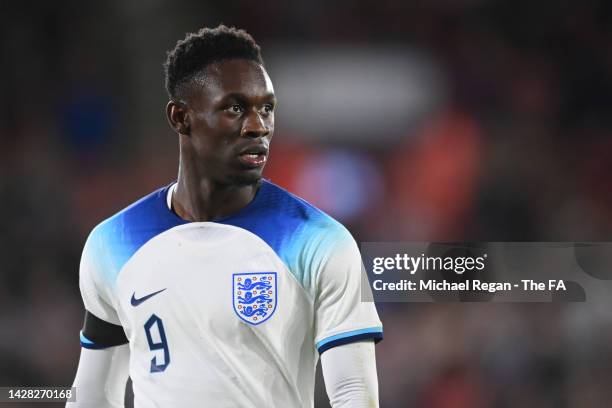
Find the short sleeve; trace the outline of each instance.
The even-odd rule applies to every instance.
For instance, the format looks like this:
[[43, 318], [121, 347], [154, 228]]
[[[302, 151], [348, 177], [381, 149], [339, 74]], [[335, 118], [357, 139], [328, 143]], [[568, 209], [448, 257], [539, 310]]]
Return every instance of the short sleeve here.
[[116, 325], [121, 324], [114, 306], [113, 305], [111, 287], [107, 281], [106, 283], [104, 269], [106, 264], [105, 259], [104, 246], [94, 230], [90, 235], [85, 245], [81, 259], [79, 275], [79, 286], [84, 305], [86, 310], [100, 319], [109, 323]]
[[354, 240], [343, 227], [343, 232], [339, 234], [333, 234], [334, 238], [329, 244], [325, 245], [326, 249], [317, 273], [315, 307], [315, 339], [316, 347], [319, 353], [336, 346], [366, 339], [381, 340], [383, 335], [382, 325], [373, 302], [361, 301], [361, 285], [362, 263], [360, 253]]

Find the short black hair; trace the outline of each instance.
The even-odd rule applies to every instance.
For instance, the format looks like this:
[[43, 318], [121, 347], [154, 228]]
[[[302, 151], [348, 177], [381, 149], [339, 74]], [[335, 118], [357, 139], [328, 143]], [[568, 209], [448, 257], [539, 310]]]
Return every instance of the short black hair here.
[[166, 90], [171, 100], [180, 97], [185, 85], [189, 82], [208, 65], [212, 63], [230, 59], [244, 59], [251, 60], [263, 65], [260, 48], [251, 35], [243, 30], [221, 24], [215, 28], [203, 28], [194, 33], [188, 33], [184, 40], [179, 40], [174, 48], [167, 53], [167, 58], [164, 64]]

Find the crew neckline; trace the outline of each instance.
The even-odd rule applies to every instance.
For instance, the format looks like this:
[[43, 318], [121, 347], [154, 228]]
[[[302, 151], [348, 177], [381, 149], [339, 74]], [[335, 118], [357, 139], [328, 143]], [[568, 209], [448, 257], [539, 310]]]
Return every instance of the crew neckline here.
[[[268, 187], [270, 183], [267, 179], [261, 179], [259, 186], [252, 200], [245, 206], [236, 212], [232, 214], [204, 222], [224, 222], [235, 217], [237, 217], [248, 211], [255, 206], [260, 199], [262, 190]], [[199, 221], [189, 221], [182, 218], [176, 213], [172, 207], [172, 196], [178, 185], [176, 181], [168, 187], [167, 186], [165, 201], [165, 208], [170, 214], [183, 223], [188, 223], [197, 222]]]

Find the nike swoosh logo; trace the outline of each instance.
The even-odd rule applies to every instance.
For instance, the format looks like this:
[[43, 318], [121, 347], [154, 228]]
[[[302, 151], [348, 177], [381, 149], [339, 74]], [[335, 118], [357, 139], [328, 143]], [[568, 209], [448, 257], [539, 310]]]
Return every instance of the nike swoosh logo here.
[[133, 306], [137, 306], [139, 305], [150, 298], [166, 290], [168, 288], [165, 288], [147, 295], [138, 299], [135, 296], [135, 291], [133, 294], [131, 300], [131, 305]]

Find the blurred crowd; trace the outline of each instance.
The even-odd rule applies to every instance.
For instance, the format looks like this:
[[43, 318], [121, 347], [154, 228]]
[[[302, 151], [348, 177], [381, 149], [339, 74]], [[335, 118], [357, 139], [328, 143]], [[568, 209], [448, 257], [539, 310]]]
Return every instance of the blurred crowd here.
[[[164, 121], [163, 53], [188, 31], [222, 22], [247, 29], [265, 49], [274, 45], [275, 61], [283, 58], [283, 50], [344, 45], [372, 49], [380, 46], [414, 50], [426, 55], [443, 75], [444, 98], [389, 136], [370, 131], [356, 139], [310, 135], [302, 129], [278, 126], [265, 176], [308, 200], [345, 223], [358, 241], [610, 241], [612, 218], [612, 3], [601, 1], [520, 3], [488, 0], [405, 2], [396, 1], [282, 2], [185, 2], [183, 6], [163, 1], [85, 3], [67, 0], [57, 2], [7, 3], [0, 6], [0, 208], [5, 215], [0, 238], [0, 385], [69, 385], [72, 381], [80, 352], [78, 336], [83, 313], [78, 286], [78, 261], [86, 235], [97, 223], [147, 193], [174, 180], [177, 164], [176, 138]], [[378, 309], [385, 328], [385, 339], [377, 348], [381, 407], [453, 408], [506, 407], [607, 407], [612, 397], [612, 307], [588, 302], [573, 304], [379, 304]], [[327, 406], [323, 385], [317, 388], [317, 406]], [[284, 120], [281, 100], [276, 121]]]

